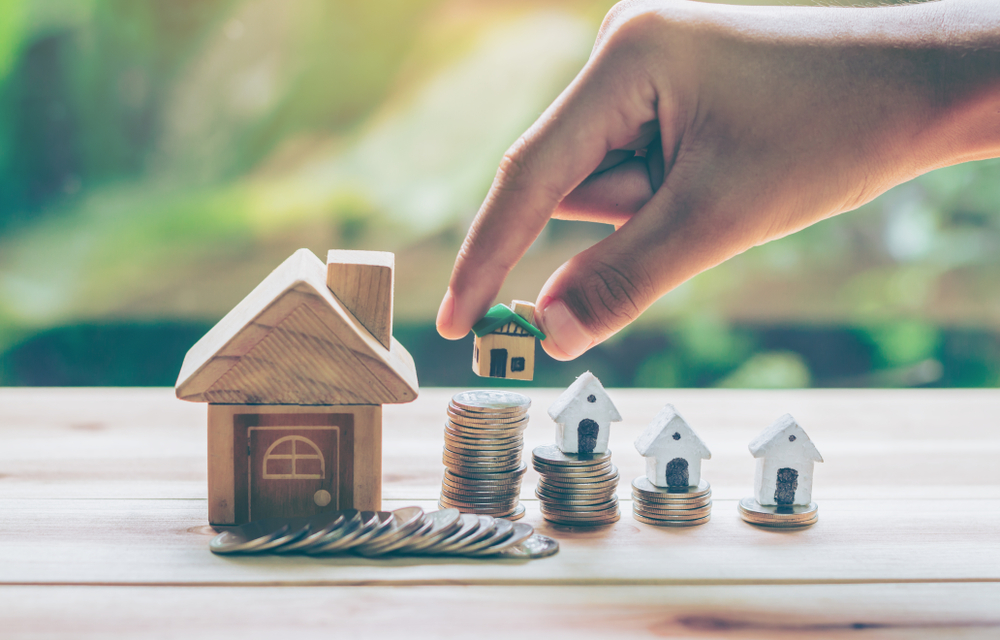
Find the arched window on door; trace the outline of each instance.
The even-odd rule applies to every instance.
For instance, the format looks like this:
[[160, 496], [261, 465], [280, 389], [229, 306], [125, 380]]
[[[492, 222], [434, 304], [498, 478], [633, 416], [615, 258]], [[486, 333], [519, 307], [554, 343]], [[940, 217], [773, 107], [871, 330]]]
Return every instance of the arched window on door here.
[[298, 435], [291, 435], [280, 438], [267, 449], [263, 461], [263, 479], [325, 479], [325, 459], [319, 448], [308, 438]]

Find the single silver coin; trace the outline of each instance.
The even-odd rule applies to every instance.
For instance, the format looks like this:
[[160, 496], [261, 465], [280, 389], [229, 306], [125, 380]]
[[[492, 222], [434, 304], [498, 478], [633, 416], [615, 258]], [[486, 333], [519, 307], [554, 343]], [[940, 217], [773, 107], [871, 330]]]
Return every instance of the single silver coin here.
[[621, 514], [619, 510], [611, 516], [600, 518], [592, 518], [586, 519], [553, 516], [543, 514], [544, 519], [554, 524], [572, 527], [586, 527], [610, 525], [620, 520]]
[[276, 550], [279, 554], [293, 553], [312, 545], [331, 531], [345, 524], [348, 517], [353, 517], [357, 510], [343, 510], [326, 512], [307, 518], [305, 524], [306, 529], [305, 534], [297, 540]]
[[518, 559], [537, 559], [551, 556], [557, 553], [559, 549], [559, 545], [557, 541], [550, 537], [535, 533], [523, 542], [505, 550], [497, 554], [497, 558]]
[[496, 519], [488, 515], [463, 514], [463, 518], [467, 515], [478, 519], [478, 523], [475, 529], [469, 534], [457, 540], [453, 540], [446, 544], [442, 543], [434, 548], [435, 555], [458, 555], [466, 546], [477, 543], [483, 539], [491, 535], [496, 526]]
[[[338, 550], [344, 552], [366, 543], [374, 541], [384, 533], [391, 529], [392, 523], [394, 516], [391, 512], [380, 511], [376, 512], [377, 520], [367, 520], [364, 525], [364, 530]], [[361, 512], [364, 514], [368, 512]]]
[[431, 527], [419, 536], [415, 534], [409, 537], [405, 546], [396, 549], [396, 553], [413, 553], [427, 548], [446, 538], [459, 530], [462, 526], [461, 514], [458, 509], [447, 508], [426, 514], [426, 518], [431, 521]]
[[378, 555], [381, 550], [394, 544], [403, 538], [411, 534], [425, 522], [424, 513], [420, 507], [413, 506], [394, 510], [392, 525], [388, 530], [376, 539], [355, 549], [355, 553]]
[[806, 505], [760, 505], [753, 497], [748, 497], [741, 500], [738, 507], [741, 518], [752, 524], [803, 526], [814, 523], [818, 516], [818, 506], [813, 502]]
[[637, 512], [633, 511], [633, 518], [642, 523], [654, 526], [667, 527], [689, 527], [698, 526], [709, 522], [711, 515], [700, 518], [689, 520], [669, 520], [667, 521], [649, 518]]
[[685, 496], [693, 498], [706, 494], [710, 491], [710, 485], [706, 480], [701, 479], [697, 487], [660, 487], [653, 484], [648, 480], [646, 476], [641, 476], [633, 480], [632, 485], [634, 490], [645, 496], [648, 495], [652, 498], [661, 496], [666, 497], [678, 497]]
[[614, 475], [597, 481], [579, 482], [568, 481], [563, 478], [552, 478], [544, 476], [539, 479], [539, 486], [543, 486], [557, 491], [562, 490], [597, 490], [617, 487], [620, 479], [619, 473]]
[[463, 410], [496, 412], [503, 411], [525, 411], [531, 406], [531, 400], [526, 396], [515, 392], [500, 390], [473, 390], [456, 393], [452, 399], [452, 403]]
[[268, 518], [250, 522], [219, 534], [210, 543], [210, 549], [213, 553], [220, 554], [254, 553], [262, 548], [266, 548], [267, 544], [287, 533], [290, 528], [286, 520], [279, 518]]
[[497, 518], [495, 521], [495, 527], [489, 535], [478, 541], [465, 546], [462, 550], [463, 556], [496, 544], [503, 541], [513, 533], [514, 523], [507, 519]]
[[712, 509], [710, 505], [693, 509], [663, 510], [658, 510], [642, 507], [633, 503], [633, 510], [649, 518], [668, 520], [694, 519], [705, 516], [710, 514]]
[[526, 540], [532, 535], [534, 531], [532, 526], [524, 523], [514, 523], [511, 534], [502, 541], [490, 546], [480, 549], [476, 551], [466, 552], [465, 556], [472, 557], [490, 556], [496, 554], [516, 545], [520, 544]]
[[689, 498], [676, 500], [672, 499], [668, 499], [650, 498], [634, 491], [632, 491], [632, 497], [635, 502], [650, 506], [656, 508], [683, 508], [686, 506], [692, 507], [702, 506], [711, 503], [711, 492], [696, 498]]
[[458, 529], [447, 536], [419, 550], [415, 550], [411, 549], [411, 552], [419, 553], [425, 555], [432, 555], [436, 554], [439, 548], [447, 548], [475, 532], [479, 526], [480, 521], [478, 516], [474, 514], [460, 514], [460, 525]]
[[556, 444], [540, 445], [533, 450], [532, 453], [533, 458], [542, 463], [552, 466], [565, 466], [569, 467], [580, 466], [591, 466], [612, 460], [611, 459], [611, 450], [598, 454], [585, 454], [563, 453]]
[[367, 539], [369, 533], [378, 527], [381, 521], [378, 512], [372, 511], [363, 511], [358, 514], [358, 525], [334, 539], [329, 539], [322, 543], [305, 549], [304, 552], [310, 555], [327, 555], [339, 552], [354, 546], [359, 539]]

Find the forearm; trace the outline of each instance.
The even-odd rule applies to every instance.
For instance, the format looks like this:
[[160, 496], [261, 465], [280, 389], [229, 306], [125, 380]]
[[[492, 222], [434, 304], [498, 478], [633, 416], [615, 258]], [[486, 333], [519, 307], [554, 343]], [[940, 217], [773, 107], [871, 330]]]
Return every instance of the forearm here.
[[[867, 93], [867, 107], [874, 112], [889, 111], [899, 114], [889, 134], [898, 136], [913, 165], [903, 172], [911, 177], [941, 166], [1000, 155], [1000, 4], [994, 0], [944, 0], [919, 4], [865, 8], [791, 7], [770, 8], [699, 5], [691, 7], [733, 40], [755, 48], [770, 43], [785, 50], [788, 56], [815, 56], [827, 59], [824, 64], [817, 64], [816, 87], [824, 86], [824, 75], [837, 72], [828, 64], [831, 57], [855, 74], [857, 81], [844, 89]], [[887, 123], [875, 112], [872, 118], [883, 129]]]

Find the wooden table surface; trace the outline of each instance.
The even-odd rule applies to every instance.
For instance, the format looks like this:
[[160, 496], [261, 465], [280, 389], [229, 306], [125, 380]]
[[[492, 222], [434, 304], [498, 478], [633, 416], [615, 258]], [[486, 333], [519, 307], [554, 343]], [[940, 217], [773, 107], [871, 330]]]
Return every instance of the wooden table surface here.
[[[218, 557], [207, 550], [214, 531], [206, 524], [206, 406], [176, 401], [171, 389], [0, 389], [0, 637], [295, 637], [305, 633], [339, 637], [680, 637], [1000, 637], [1000, 392], [973, 390], [856, 391], [610, 390], [625, 422], [612, 425], [611, 447], [621, 472], [622, 520], [613, 526], [591, 529], [548, 526], [541, 518], [532, 490], [538, 477], [530, 469], [524, 481], [525, 521], [561, 542], [559, 555], [536, 561], [266, 557]], [[713, 450], [702, 474], [713, 485], [712, 521], [694, 529], [661, 529], [632, 520], [629, 483], [645, 469], [631, 442], [666, 402], [672, 402]], [[750, 439], [785, 411], [799, 419], [827, 461], [815, 469], [814, 498], [820, 508], [819, 524], [800, 532], [762, 530], [741, 522], [736, 511], [738, 499], [752, 494], [754, 462], [746, 448]], [[425, 389], [414, 404], [386, 407], [384, 430], [384, 507], [435, 506], [442, 469], [440, 458], [445, 407], [453, 389]], [[527, 388], [534, 402], [525, 451], [553, 440], [554, 428], [545, 411], [559, 390]]]

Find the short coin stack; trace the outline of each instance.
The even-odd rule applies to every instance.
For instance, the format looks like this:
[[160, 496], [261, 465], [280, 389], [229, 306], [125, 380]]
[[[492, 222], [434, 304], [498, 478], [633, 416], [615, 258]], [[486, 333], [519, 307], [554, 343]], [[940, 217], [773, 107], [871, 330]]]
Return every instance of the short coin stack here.
[[558, 543], [551, 538], [534, 533], [530, 525], [490, 516], [460, 513], [454, 508], [427, 513], [415, 506], [402, 508], [391, 512], [346, 510], [328, 512], [309, 518], [272, 518], [254, 521], [219, 534], [210, 544], [210, 551], [219, 554], [302, 554], [314, 556], [326, 556], [353, 553], [368, 557], [396, 555], [442, 555], [468, 557], [523, 558], [538, 558], [552, 555], [558, 551]]
[[793, 529], [802, 528], [810, 526], [818, 521], [818, 506], [813, 501], [806, 505], [784, 505], [768, 506], [760, 505], [753, 497], [748, 497], [741, 500], [738, 507], [741, 518], [748, 523], [769, 528]]
[[515, 520], [523, 517], [525, 510], [519, 501], [521, 481], [527, 467], [521, 460], [523, 445], [523, 432], [529, 421], [527, 413], [531, 400], [524, 395], [508, 391], [485, 390], [460, 392], [453, 397], [448, 407], [448, 420], [445, 426], [443, 461], [446, 467], [442, 484], [440, 508], [456, 508], [464, 513], [487, 515]]
[[620, 519], [620, 512], [616, 493], [619, 477], [618, 469], [612, 464], [610, 450], [600, 454], [582, 454], [564, 453], [555, 444], [536, 447], [532, 455], [533, 466], [541, 476], [536, 491], [543, 517], [554, 523], [568, 525], [598, 525], [614, 523]]
[[632, 481], [633, 517], [640, 522], [651, 525], [681, 527], [694, 526], [706, 523], [710, 519], [712, 503], [710, 484], [702, 479], [697, 487], [661, 487], [652, 484], [645, 475]]

